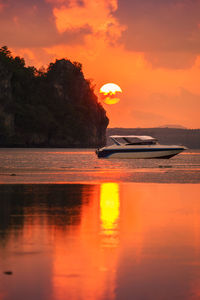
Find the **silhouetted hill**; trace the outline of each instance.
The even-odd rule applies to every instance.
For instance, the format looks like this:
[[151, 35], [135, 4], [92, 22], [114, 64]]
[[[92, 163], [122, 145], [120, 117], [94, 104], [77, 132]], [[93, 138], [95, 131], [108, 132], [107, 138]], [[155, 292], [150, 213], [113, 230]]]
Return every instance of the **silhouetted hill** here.
[[7, 47], [2, 47], [0, 50], [0, 147], [67, 147], [95, 147], [103, 145], [106, 139], [106, 128], [108, 124], [108, 119], [104, 109], [97, 99], [89, 80], [85, 80], [82, 70], [81, 64], [64, 59], [58, 60], [54, 63], [51, 63], [46, 71], [40, 71], [33, 67], [25, 67], [25, 62], [23, 58], [17, 57], [13, 57]]
[[160, 126], [157, 128], [170, 128], [183, 129], [187, 129], [187, 128], [181, 125], [173, 124], [167, 124], [165, 125]]
[[108, 137], [111, 135], [149, 135], [154, 137], [158, 139], [160, 143], [165, 144], [173, 144], [184, 145], [191, 149], [200, 149], [200, 129], [188, 129], [166, 128], [108, 128], [107, 131], [107, 141], [109, 144]]

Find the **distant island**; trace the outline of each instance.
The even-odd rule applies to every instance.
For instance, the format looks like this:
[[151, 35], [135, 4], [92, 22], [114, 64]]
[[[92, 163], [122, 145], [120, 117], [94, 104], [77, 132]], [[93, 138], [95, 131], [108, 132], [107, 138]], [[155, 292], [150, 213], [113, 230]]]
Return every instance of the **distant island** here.
[[157, 127], [160, 128], [174, 128], [179, 129], [177, 128], [182, 129], [187, 129], [187, 128], [181, 125], [173, 124], [166, 124], [168, 125], [164, 125]]
[[0, 147], [96, 147], [104, 145], [106, 141], [106, 129], [109, 121], [106, 115], [106, 112], [100, 103], [99, 103], [89, 80], [85, 79], [82, 70], [82, 65], [77, 62], [72, 62], [66, 59], [56, 60], [56, 63], [50, 63], [47, 70], [38, 70], [34, 67], [26, 67], [24, 59], [17, 56], [14, 58], [8, 48], [5, 46], [0, 48]]
[[107, 131], [107, 142], [110, 143], [108, 137], [111, 135], [149, 135], [154, 137], [158, 139], [160, 143], [167, 144], [184, 145], [189, 148], [192, 149], [200, 149], [200, 129], [193, 129], [171, 128], [162, 128], [158, 127], [160, 128], [108, 128]]

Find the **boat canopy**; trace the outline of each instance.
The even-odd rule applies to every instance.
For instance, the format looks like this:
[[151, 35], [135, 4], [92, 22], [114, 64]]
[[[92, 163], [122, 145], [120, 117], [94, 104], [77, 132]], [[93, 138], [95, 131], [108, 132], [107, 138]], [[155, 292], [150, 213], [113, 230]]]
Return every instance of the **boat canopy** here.
[[145, 136], [129, 135], [113, 135], [109, 137], [116, 143], [114, 144], [121, 145], [121, 143], [116, 139], [123, 139], [126, 143], [131, 144], [141, 144], [152, 143], [157, 141], [157, 139], [150, 136]]

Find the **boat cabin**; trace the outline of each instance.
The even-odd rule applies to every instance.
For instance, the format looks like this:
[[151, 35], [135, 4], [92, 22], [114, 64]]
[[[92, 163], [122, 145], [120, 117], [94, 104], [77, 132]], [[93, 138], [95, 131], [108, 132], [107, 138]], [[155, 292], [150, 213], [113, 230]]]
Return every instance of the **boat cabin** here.
[[157, 139], [154, 138], [150, 136], [144, 136], [128, 135], [124, 136], [118, 135], [114, 135], [109, 137], [114, 141], [115, 144], [119, 146], [122, 145], [152, 145], [157, 144]]

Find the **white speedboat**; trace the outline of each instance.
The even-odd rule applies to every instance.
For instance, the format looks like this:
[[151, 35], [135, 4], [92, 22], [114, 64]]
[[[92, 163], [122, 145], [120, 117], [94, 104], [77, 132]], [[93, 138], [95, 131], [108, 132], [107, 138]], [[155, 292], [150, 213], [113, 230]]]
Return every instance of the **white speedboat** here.
[[187, 148], [183, 146], [173, 145], [162, 145], [158, 143], [157, 139], [150, 136], [142, 136], [130, 135], [122, 136], [118, 135], [114, 135], [109, 137], [114, 141], [114, 145], [104, 147], [96, 150], [96, 155], [97, 153], [98, 158], [134, 158], [132, 159], [141, 158], [141, 159], [148, 158], [170, 158], [187, 149]]

